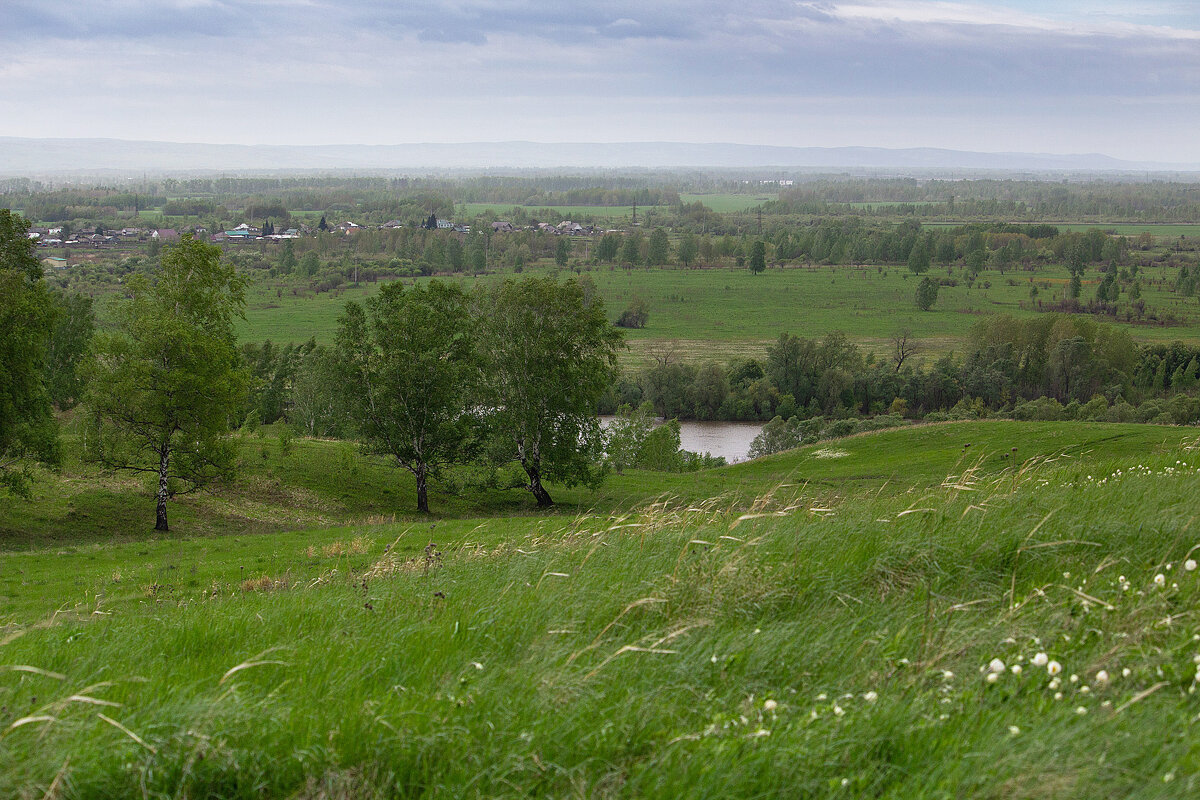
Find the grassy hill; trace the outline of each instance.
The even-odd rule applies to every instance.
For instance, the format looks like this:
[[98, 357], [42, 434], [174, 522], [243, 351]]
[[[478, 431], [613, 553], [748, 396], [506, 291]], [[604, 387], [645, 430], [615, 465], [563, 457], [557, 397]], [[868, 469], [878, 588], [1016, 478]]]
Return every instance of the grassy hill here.
[[[336, 443], [299, 442], [287, 461], [257, 457], [242, 486], [196, 500], [169, 539], [113, 530], [97, 521], [89, 543], [46, 542], [32, 535], [0, 560], [0, 794], [33, 796], [406, 797], [520, 796], [1121, 797], [1183, 797], [1200, 791], [1194, 634], [1200, 591], [1195, 504], [1200, 444], [1195, 430], [1146, 426], [985, 422], [916, 427], [834, 441], [723, 469], [677, 476], [646, 473], [615, 476], [597, 492], [562, 492], [559, 514], [515, 516], [489, 493], [440, 501], [447, 518], [405, 519], [406, 487], [382, 466], [360, 467], [360, 481], [337, 484]], [[267, 495], [238, 507], [247, 527], [223, 529], [223, 509], [274, 473], [325, 516], [306, 531]], [[110, 485], [112, 511], [147, 502], [139, 487]], [[68, 469], [57, 481], [84, 487], [109, 480]], [[1005, 664], [990, 682], [984, 676], [994, 659]], [[1038, 652], [1063, 668], [1051, 676]]]

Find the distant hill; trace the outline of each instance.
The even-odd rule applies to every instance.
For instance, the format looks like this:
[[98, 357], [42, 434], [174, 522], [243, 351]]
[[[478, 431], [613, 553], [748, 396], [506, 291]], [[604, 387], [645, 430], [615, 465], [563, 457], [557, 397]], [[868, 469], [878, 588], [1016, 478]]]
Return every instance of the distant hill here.
[[71, 172], [152, 172], [343, 169], [397, 169], [697, 167], [739, 168], [768, 167], [832, 169], [1058, 171], [1200, 171], [1200, 165], [1126, 161], [1099, 154], [990, 153], [930, 148], [893, 149], [864, 147], [789, 147], [717, 143], [641, 142], [613, 143], [541, 143], [522, 141], [444, 144], [426, 143], [387, 145], [230, 145], [99, 139], [41, 139], [0, 137], [0, 174], [14, 175]]

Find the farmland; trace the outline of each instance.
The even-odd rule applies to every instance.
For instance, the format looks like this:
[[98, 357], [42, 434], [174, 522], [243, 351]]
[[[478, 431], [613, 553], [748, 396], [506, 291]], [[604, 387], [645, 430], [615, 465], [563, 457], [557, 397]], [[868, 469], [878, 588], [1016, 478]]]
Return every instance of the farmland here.
[[[996, 312], [1030, 317], [1030, 288], [1037, 284], [1046, 296], [1063, 291], [1067, 282], [1064, 268], [1049, 265], [1034, 270], [984, 271], [974, 285], [943, 286], [935, 309], [921, 313], [912, 301], [918, 279], [900, 267], [823, 266], [771, 269], [757, 276], [744, 269], [593, 268], [581, 273], [592, 278], [613, 317], [636, 297], [647, 302], [651, 318], [646, 328], [630, 332], [630, 359], [641, 360], [647, 350], [673, 343], [698, 357], [718, 358], [755, 351], [784, 331], [811, 337], [840, 329], [868, 348], [882, 348], [896, 331], [908, 327], [930, 352], [943, 353], [959, 348], [971, 327], [982, 317]], [[239, 334], [244, 341], [301, 341], [311, 336], [329, 343], [345, 301], [369, 296], [378, 287], [367, 283], [333, 295], [291, 295], [285, 290], [291, 282], [266, 279], [252, 289], [245, 322], [239, 324]], [[1200, 305], [1169, 290], [1170, 271], [1150, 271], [1143, 295], [1149, 305], [1176, 315], [1180, 325], [1133, 324], [1126, 326], [1137, 341], [1200, 343]], [[456, 278], [466, 286], [512, 275], [511, 271], [489, 276]]]

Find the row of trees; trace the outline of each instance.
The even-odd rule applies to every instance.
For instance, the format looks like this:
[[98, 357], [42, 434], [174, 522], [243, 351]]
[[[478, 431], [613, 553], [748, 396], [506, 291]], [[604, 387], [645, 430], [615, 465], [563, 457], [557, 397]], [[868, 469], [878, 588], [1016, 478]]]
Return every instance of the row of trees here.
[[1152, 399], [1200, 392], [1200, 349], [1179, 344], [1138, 347], [1124, 330], [1071, 315], [1048, 314], [1023, 321], [998, 315], [974, 327], [962, 357], [946, 356], [918, 364], [918, 350], [907, 332], [894, 336], [891, 352], [884, 357], [860, 349], [839, 332], [814, 340], [782, 333], [761, 359], [746, 359], [727, 364], [688, 364], [665, 356], [636, 374], [622, 376], [605, 396], [604, 409], [649, 402], [656, 414], [668, 418], [712, 420], [770, 420], [773, 416], [830, 417], [872, 416], [887, 413], [919, 417], [948, 411], [966, 399], [992, 411], [1010, 410], [1021, 403], [1047, 397], [1063, 404], [1086, 403], [1099, 395], [1111, 403], [1141, 404]]

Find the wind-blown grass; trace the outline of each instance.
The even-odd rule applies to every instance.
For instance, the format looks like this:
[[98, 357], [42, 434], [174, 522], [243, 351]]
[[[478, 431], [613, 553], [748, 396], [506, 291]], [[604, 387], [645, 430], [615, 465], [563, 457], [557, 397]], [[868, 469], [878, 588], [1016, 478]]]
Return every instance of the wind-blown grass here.
[[[61, 796], [371, 797], [562, 796], [1182, 797], [1200, 791], [1194, 635], [1200, 571], [1188, 571], [1200, 534], [1194, 528], [1198, 451], [1193, 437], [1174, 436], [1157, 447], [1052, 460], [1053, 451], [994, 467], [986, 428], [958, 427], [974, 443], [949, 474], [893, 492], [879, 481], [833, 493], [813, 482], [778, 480], [751, 500], [734, 493], [568, 517], [458, 521], [239, 538], [244, 548], [273, 558], [252, 567], [218, 539], [161, 543], [146, 557], [137, 543], [100, 547], [126, 565], [118, 577], [109, 562], [46, 552], [8, 556], [4, 567], [33, 576], [52, 568], [77, 578], [50, 584], [37, 606], [10, 615], [0, 650], [0, 793]], [[836, 470], [889, 442], [878, 435], [839, 442], [850, 457], [815, 462]], [[198, 584], [151, 582], [140, 559], [171, 560]], [[1063, 667], [1056, 677], [1034, 662], [1040, 652]], [[996, 659], [1005, 663], [990, 682], [984, 675]]]

